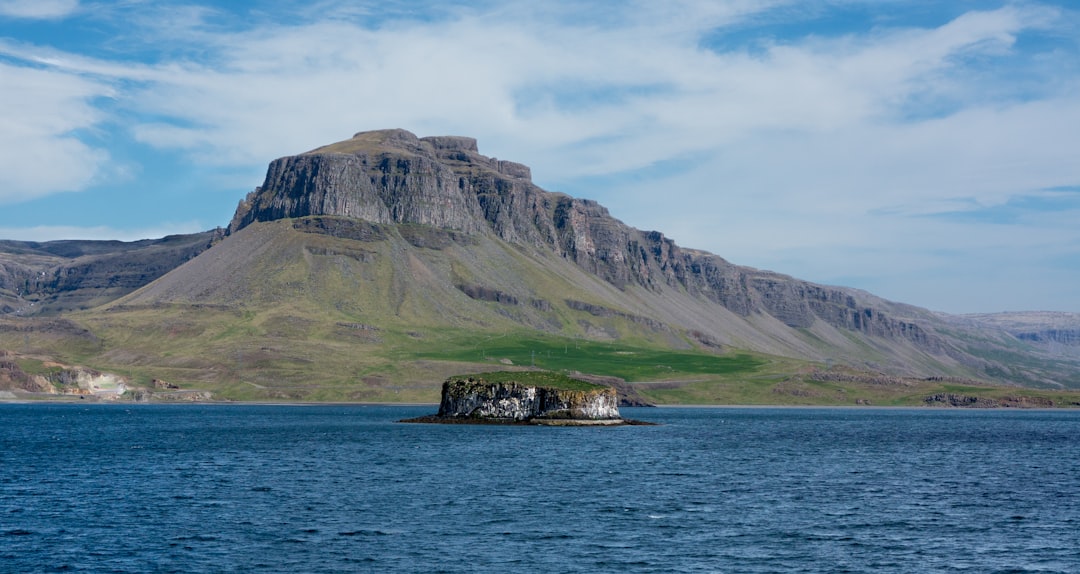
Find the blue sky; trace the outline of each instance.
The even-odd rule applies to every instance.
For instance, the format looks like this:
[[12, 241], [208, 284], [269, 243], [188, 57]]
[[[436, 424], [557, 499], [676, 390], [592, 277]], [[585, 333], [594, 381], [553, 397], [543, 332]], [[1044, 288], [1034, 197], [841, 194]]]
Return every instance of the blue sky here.
[[1068, 1], [795, 0], [696, 0], [599, 2], [463, 1], [178, 1], [0, 0], [0, 239], [44, 240], [68, 238], [137, 239], [225, 226], [240, 198], [260, 183], [270, 160], [348, 138], [356, 131], [400, 127], [421, 135], [476, 136], [482, 153], [531, 165], [535, 182], [547, 189], [598, 200], [630, 226], [661, 230], [684, 246], [712, 251], [735, 263], [787, 273], [811, 281], [862, 288], [887, 298], [951, 313], [1033, 310], [1080, 311], [1080, 9]]

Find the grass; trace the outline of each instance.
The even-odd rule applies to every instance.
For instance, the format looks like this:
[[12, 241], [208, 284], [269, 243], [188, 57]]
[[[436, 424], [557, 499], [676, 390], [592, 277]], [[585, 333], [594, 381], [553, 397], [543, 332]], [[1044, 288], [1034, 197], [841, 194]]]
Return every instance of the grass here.
[[[154, 377], [191, 390], [210, 390], [219, 400], [264, 401], [438, 402], [440, 383], [451, 375], [472, 372], [488, 376], [509, 361], [516, 367], [536, 367], [572, 379], [574, 372], [621, 377], [630, 382], [644, 398], [657, 404], [826, 405], [922, 406], [927, 396], [945, 392], [1000, 399], [1011, 396], [1044, 397], [1060, 405], [1080, 404], [1080, 393], [935, 382], [893, 387], [844, 382], [815, 381], [799, 376], [815, 365], [804, 361], [744, 352], [722, 354], [666, 349], [640, 339], [601, 341], [503, 328], [499, 325], [446, 326], [417, 321], [373, 330], [342, 327], [341, 322], [380, 323], [367, 315], [343, 313], [332, 306], [285, 299], [270, 307], [226, 310], [204, 307], [144, 307], [72, 317], [95, 335], [89, 338], [73, 326], [46, 332], [0, 332], [0, 348], [65, 349], [64, 353], [30, 353], [130, 377], [136, 386], [148, 386]], [[49, 370], [39, 361], [24, 361], [24, 371], [35, 373]], [[544, 376], [513, 372], [514, 379]]]
[[[659, 404], [845, 405], [859, 402], [885, 406], [916, 406], [931, 394], [950, 391], [989, 397], [1036, 394], [1030, 389], [995, 387], [962, 389], [935, 382], [901, 387], [810, 380], [801, 376], [818, 363], [735, 350], [720, 354], [694, 350], [681, 332], [636, 322], [633, 298], [568, 263], [478, 237], [466, 248], [456, 241], [442, 241], [440, 231], [408, 228], [412, 241], [439, 248], [419, 248], [391, 232], [386, 240], [359, 243], [330, 236], [298, 232], [286, 221], [253, 226], [214, 247], [213, 257], [199, 258], [113, 307], [69, 314], [69, 320], [40, 319], [28, 330], [26, 321], [0, 320], [0, 348], [127, 376], [139, 387], [159, 378], [189, 390], [208, 390], [222, 400], [436, 402], [442, 381], [455, 373], [499, 371], [505, 365], [541, 369], [573, 378], [575, 372], [618, 377], [630, 382], [647, 399]], [[462, 281], [513, 294], [523, 302], [543, 301], [546, 305], [508, 305], [470, 299], [455, 286]], [[611, 315], [597, 316], [565, 305], [568, 298], [612, 309]], [[889, 357], [851, 332], [852, 346], [859, 345], [865, 361]], [[1071, 404], [1080, 393], [1048, 393], [1058, 404]], [[829, 345], [808, 330], [802, 335], [825, 351]], [[1018, 371], [1032, 371], [1035, 365], [1004, 361]], [[27, 364], [27, 371], [41, 371], [44, 365]]]
[[470, 362], [509, 361], [515, 365], [532, 367], [553, 371], [570, 372], [574, 371], [620, 377], [629, 382], [663, 380], [698, 375], [723, 376], [754, 373], [765, 362], [749, 354], [718, 355], [688, 351], [676, 351], [612, 342], [603, 342], [524, 333], [465, 338], [459, 336], [439, 342], [436, 349], [420, 349], [413, 352], [419, 358]]
[[[516, 367], [535, 367], [551, 374], [512, 373], [500, 376], [523, 382], [538, 380], [545, 385], [578, 372], [619, 377], [629, 381], [645, 399], [658, 404], [827, 405], [922, 406], [927, 396], [944, 392], [999, 399], [1011, 396], [1043, 397], [1061, 405], [1080, 404], [1080, 392], [1056, 392], [1026, 388], [967, 385], [950, 382], [923, 382], [903, 387], [814, 380], [799, 375], [815, 365], [799, 360], [742, 352], [721, 355], [668, 349], [620, 341], [598, 341], [529, 332], [421, 326], [371, 331], [339, 327], [341, 315], [288, 301], [268, 310], [227, 312], [205, 308], [142, 308], [84, 317], [84, 324], [101, 338], [89, 346], [85, 337], [70, 337], [69, 352], [54, 358], [130, 377], [134, 385], [147, 386], [156, 377], [190, 390], [210, 390], [219, 399], [247, 401], [289, 401], [438, 402], [440, 383], [451, 375], [472, 372], [488, 379], [508, 360]], [[20, 361], [28, 372], [49, 371], [39, 360]], [[30, 348], [48, 345], [39, 333], [30, 333]], [[23, 343], [21, 333], [12, 343]]]
[[517, 383], [524, 386], [531, 386], [553, 388], [562, 390], [583, 391], [591, 391], [604, 388], [604, 386], [591, 383], [570, 377], [566, 375], [549, 371], [498, 371], [474, 374], [462, 375], [452, 378], [459, 379], [471, 378], [483, 380], [489, 383]]
[[18, 357], [13, 360], [23, 372], [29, 375], [41, 375], [47, 377], [61, 372], [64, 368], [56, 366], [46, 366], [45, 362], [37, 359], [22, 357]]
[[[483, 378], [549, 386], [568, 383], [576, 372], [620, 377], [630, 382], [644, 398], [658, 404], [829, 405], [922, 406], [927, 396], [943, 392], [998, 399], [1018, 396], [1049, 399], [1062, 406], [1080, 405], [1080, 392], [926, 381], [896, 386], [813, 380], [800, 374], [817, 365], [800, 360], [742, 352], [721, 355], [668, 349], [618, 341], [597, 341], [528, 332], [417, 326], [372, 331], [340, 327], [341, 315], [287, 302], [268, 310], [227, 312], [206, 308], [145, 308], [85, 316], [81, 322], [101, 338], [91, 341], [74, 330], [28, 334], [30, 349], [52, 346], [63, 339], [67, 352], [51, 355], [62, 362], [78, 364], [130, 377], [134, 385], [147, 386], [156, 377], [190, 390], [210, 390], [217, 399], [248, 401], [289, 401], [438, 402], [440, 383], [452, 375], [471, 372]], [[28, 373], [42, 373], [53, 370], [39, 359], [26, 357], [18, 361]], [[0, 349], [7, 343], [25, 343], [23, 333], [0, 334]], [[503, 362], [547, 371], [499, 372]]]

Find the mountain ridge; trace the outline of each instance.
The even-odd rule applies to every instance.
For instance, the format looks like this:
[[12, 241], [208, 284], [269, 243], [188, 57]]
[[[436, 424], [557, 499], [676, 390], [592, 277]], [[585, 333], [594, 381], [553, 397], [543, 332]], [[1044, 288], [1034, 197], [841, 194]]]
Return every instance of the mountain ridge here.
[[54, 314], [93, 307], [127, 294], [167, 273], [184, 262], [197, 256], [224, 237], [224, 229], [129, 242], [84, 240], [64, 240], [44, 242], [28, 242], [0, 240], [0, 315], [17, 315]]

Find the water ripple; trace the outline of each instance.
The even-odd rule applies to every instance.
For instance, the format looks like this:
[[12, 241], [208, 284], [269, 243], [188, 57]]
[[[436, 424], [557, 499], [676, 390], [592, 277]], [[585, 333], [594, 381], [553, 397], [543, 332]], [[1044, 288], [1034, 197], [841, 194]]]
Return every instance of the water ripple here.
[[226, 571], [291, 572], [384, 571], [463, 572], [547, 571], [634, 572], [1080, 572], [1074, 537], [1080, 515], [1080, 412], [863, 411], [836, 409], [653, 409], [626, 413], [664, 426], [577, 430], [397, 424], [394, 420], [424, 414], [428, 408], [204, 406], [0, 405], [3, 463], [0, 467], [0, 558], [9, 571], [164, 572]]

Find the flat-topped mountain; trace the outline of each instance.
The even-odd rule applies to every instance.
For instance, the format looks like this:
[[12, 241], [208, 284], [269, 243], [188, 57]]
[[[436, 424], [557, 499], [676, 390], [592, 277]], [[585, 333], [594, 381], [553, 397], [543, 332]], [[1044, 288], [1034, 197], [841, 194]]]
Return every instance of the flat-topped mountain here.
[[[1051, 356], [1038, 337], [1071, 340], [1068, 332], [1027, 331], [983, 317], [953, 317], [885, 300], [856, 289], [822, 285], [730, 263], [717, 255], [679, 246], [659, 231], [642, 231], [622, 223], [596, 202], [536, 187], [527, 166], [484, 156], [472, 137], [418, 137], [402, 129], [358, 133], [350, 139], [271, 162], [263, 183], [241, 201], [226, 233], [169, 240], [176, 248], [148, 261], [144, 281], [74, 318], [88, 334], [75, 341], [76, 330], [39, 335], [41, 350], [71, 344], [85, 357], [93, 340], [103, 369], [125, 368], [170, 381], [196, 380], [231, 387], [215, 394], [289, 399], [346, 398], [381, 400], [410, 397], [432, 401], [436, 383], [469, 363], [484, 371], [494, 361], [550, 367], [555, 363], [591, 374], [652, 381], [656, 390], [698, 381], [689, 372], [712, 376], [739, 363], [749, 376], [767, 364], [776, 376], [796, 376], [833, 363], [885, 376], [860, 376], [858, 380], [981, 380], [1046, 387], [1080, 387], [1080, 346], [1055, 345]], [[10, 270], [60, 264], [37, 246], [0, 244]], [[137, 248], [101, 247], [108, 257], [138, 267]], [[8, 271], [6, 297], [17, 300], [28, 275]], [[774, 391], [795, 398], [819, 394], [787, 381]], [[0, 347], [5, 333], [35, 332], [32, 324], [0, 324]], [[533, 346], [530, 355], [509, 357], [526, 338]], [[611, 354], [602, 365], [596, 364], [598, 345], [606, 345]], [[108, 273], [104, 263], [83, 273], [86, 278]], [[648, 359], [654, 348], [684, 355]], [[573, 360], [571, 349], [593, 353]]]
[[[357, 133], [352, 139], [272, 162], [263, 184], [240, 204], [229, 230], [235, 232], [253, 223], [320, 215], [340, 216], [385, 224], [419, 224], [471, 234], [490, 234], [508, 243], [539, 248], [567, 260], [620, 289], [639, 287], [658, 294], [670, 288], [718, 305], [741, 317], [762, 314], [793, 328], [811, 328], [818, 320], [839, 328], [908, 342], [935, 354], [950, 355], [949, 345], [915, 319], [933, 320], [924, 310], [890, 303], [860, 291], [816, 285], [779, 274], [733, 265], [716, 255], [679, 247], [659, 231], [642, 231], [623, 224], [596, 202], [545, 191], [531, 183], [529, 167], [482, 156], [473, 138], [455, 137], [418, 138], [404, 129]], [[613, 310], [594, 309], [602, 314]], [[587, 303], [580, 310], [589, 311]]]

